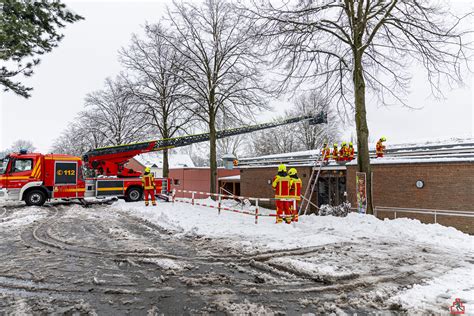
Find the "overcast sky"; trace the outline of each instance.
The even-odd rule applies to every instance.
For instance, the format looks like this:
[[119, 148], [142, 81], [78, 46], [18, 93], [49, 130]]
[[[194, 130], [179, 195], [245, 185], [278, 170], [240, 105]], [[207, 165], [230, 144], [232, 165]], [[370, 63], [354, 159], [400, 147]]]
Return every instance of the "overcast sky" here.
[[[24, 99], [11, 93], [2, 93], [0, 101], [0, 150], [8, 147], [17, 139], [31, 140], [40, 152], [48, 152], [54, 140], [83, 107], [84, 98], [87, 93], [102, 88], [104, 79], [109, 76], [114, 76], [122, 70], [117, 60], [117, 51], [128, 44], [132, 33], [140, 32], [145, 21], [152, 22], [157, 21], [164, 11], [167, 1], [79, 1], [65, 1], [68, 6], [86, 19], [69, 26], [64, 30], [65, 38], [53, 52], [43, 56], [40, 66], [36, 68], [33, 77], [23, 82], [35, 88], [30, 99]], [[474, 129], [474, 118], [473, 107], [474, 91], [473, 76], [466, 73], [466, 86], [455, 90], [446, 87], [445, 93], [446, 99], [440, 101], [432, 99], [424, 75], [415, 70], [411, 90], [407, 100], [410, 105], [423, 108], [419, 110], [412, 110], [400, 107], [382, 108], [372, 101], [368, 106], [368, 121], [371, 140], [385, 135], [389, 142], [408, 142], [423, 140], [456, 137], [473, 137]], [[470, 0], [460, 0], [455, 2], [456, 9], [473, 8]], [[346, 125], [344, 133], [347, 138], [353, 133], [354, 127]], [[283, 112], [286, 106], [279, 102], [275, 112]], [[267, 113], [261, 120], [266, 120], [272, 117], [275, 113]]]

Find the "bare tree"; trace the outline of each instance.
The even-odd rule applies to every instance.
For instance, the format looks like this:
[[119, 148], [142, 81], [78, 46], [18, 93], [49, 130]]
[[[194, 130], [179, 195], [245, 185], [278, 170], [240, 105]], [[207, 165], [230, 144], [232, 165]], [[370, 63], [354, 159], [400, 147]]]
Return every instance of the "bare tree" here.
[[54, 142], [51, 151], [55, 153], [59, 153], [79, 156], [92, 149], [109, 145], [112, 143], [105, 137], [103, 132], [97, 132], [101, 127], [94, 122], [86, 118], [92, 115], [83, 110], [76, 118], [74, 122], [69, 124], [68, 126]]
[[146, 128], [147, 123], [143, 118], [141, 113], [137, 109], [137, 105], [134, 98], [130, 94], [126, 85], [120, 77], [115, 80], [106, 79], [104, 89], [88, 94], [85, 101], [86, 111], [83, 111], [81, 119], [89, 122], [88, 132], [98, 134], [103, 138], [107, 139], [108, 145], [118, 145], [140, 141], [148, 137]]
[[[248, 151], [252, 156], [261, 156], [275, 154], [294, 152], [303, 150], [302, 141], [298, 139], [294, 129], [291, 127], [283, 125], [285, 126], [280, 126], [267, 130], [265, 130], [254, 133], [251, 137], [250, 147]], [[286, 116], [278, 118], [283, 120]]]
[[20, 150], [25, 150], [28, 152], [32, 152], [36, 150], [36, 148], [31, 141], [27, 140], [20, 139], [13, 142], [13, 143], [7, 151], [10, 152], [20, 152]]
[[[129, 89], [140, 105], [140, 111], [145, 114], [147, 122], [156, 133], [162, 138], [173, 138], [189, 124], [191, 117], [190, 113], [184, 105], [183, 96], [185, 94], [183, 82], [180, 75], [183, 68], [183, 58], [164, 38], [167, 32], [161, 24], [145, 25], [145, 38], [141, 39], [134, 35], [130, 45], [120, 51], [120, 59], [122, 63], [134, 78], [134, 81], [127, 81]], [[166, 148], [163, 152], [163, 176], [167, 178], [169, 171], [168, 152]]]
[[265, 131], [261, 131], [252, 136], [248, 153], [257, 156], [308, 150], [320, 149], [322, 145], [325, 141], [330, 141], [337, 140], [340, 133], [341, 123], [336, 112], [330, 108], [327, 98], [320, 96], [316, 91], [309, 91], [311, 92], [303, 93], [294, 99], [294, 104], [284, 115], [281, 119], [286, 119], [297, 116], [314, 115], [323, 112], [327, 114], [328, 120], [327, 124], [319, 125], [312, 125], [305, 121], [295, 124], [282, 126]]
[[[327, 98], [322, 97], [314, 91], [311, 91], [300, 95], [296, 100], [295, 106], [291, 111], [292, 116], [315, 115], [321, 112], [327, 113], [328, 120], [327, 124], [319, 125], [321, 124], [313, 125], [306, 121], [295, 125], [294, 132], [294, 136], [303, 145], [301, 150], [307, 150], [320, 149], [324, 142], [337, 140], [340, 134], [341, 124], [337, 114], [331, 109]], [[290, 113], [285, 114], [289, 117]]]
[[[250, 11], [260, 26], [259, 37], [266, 40], [267, 51], [273, 53], [275, 65], [283, 65], [284, 76], [281, 88], [287, 87], [291, 82], [297, 85], [310, 81], [316, 90], [322, 90], [333, 99], [337, 100], [338, 107], [344, 116], [348, 109], [353, 110], [357, 134], [358, 158], [358, 171], [368, 173], [368, 187], [371, 188], [370, 165], [368, 146], [369, 131], [366, 116], [366, 92], [375, 93], [383, 103], [395, 102], [405, 104], [403, 98], [411, 78], [408, 69], [414, 62], [424, 67], [430, 84], [435, 95], [440, 95], [440, 82], [457, 83], [462, 82], [461, 67], [468, 59], [465, 36], [468, 32], [464, 31], [464, 22], [473, 12], [456, 17], [446, 5], [428, 0], [407, 1], [395, 0], [364, 0], [318, 1], [306, 0], [294, 2], [289, 1], [275, 5], [270, 0], [265, 0], [263, 5], [260, 0]], [[368, 213], [372, 212], [371, 190], [368, 190]]]
[[216, 192], [217, 163], [216, 146], [216, 120], [220, 112], [225, 110], [227, 114], [239, 118], [245, 117], [250, 118], [261, 109], [266, 107], [266, 102], [263, 95], [264, 87], [259, 65], [261, 61], [260, 54], [256, 53], [254, 43], [249, 33], [250, 23], [244, 23], [244, 18], [230, 2], [222, 0], [207, 0], [201, 5], [187, 4], [179, 4], [175, 2], [172, 8], [168, 10], [168, 21], [172, 30], [172, 34], [166, 38], [168, 43], [183, 56], [185, 63], [180, 76], [190, 90], [187, 96], [189, 103], [188, 108], [207, 125], [210, 135], [210, 166], [211, 170], [210, 185], [210, 192]]

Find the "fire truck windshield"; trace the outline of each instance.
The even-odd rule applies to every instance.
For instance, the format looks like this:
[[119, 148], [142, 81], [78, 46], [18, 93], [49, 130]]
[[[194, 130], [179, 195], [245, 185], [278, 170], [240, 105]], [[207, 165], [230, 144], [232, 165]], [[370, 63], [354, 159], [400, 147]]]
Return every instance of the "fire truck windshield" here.
[[8, 164], [9, 160], [9, 157], [7, 157], [5, 158], [0, 160], [0, 174], [5, 174]]

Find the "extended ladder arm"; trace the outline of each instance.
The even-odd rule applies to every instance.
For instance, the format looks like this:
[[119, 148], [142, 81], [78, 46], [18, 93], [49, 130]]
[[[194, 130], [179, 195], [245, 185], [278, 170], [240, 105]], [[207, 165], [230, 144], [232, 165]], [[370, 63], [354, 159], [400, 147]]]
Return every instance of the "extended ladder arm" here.
[[[128, 177], [133, 176], [139, 176], [140, 174], [124, 167], [128, 160], [139, 154], [173, 148], [186, 146], [191, 144], [208, 141], [211, 138], [209, 133], [208, 133], [165, 139], [156, 140], [132, 144], [114, 146], [95, 149], [88, 152], [83, 155], [83, 160], [88, 167], [98, 171], [98, 173], [103, 175]], [[248, 133], [256, 131], [299, 122], [306, 121], [313, 125], [327, 122], [327, 115], [322, 112], [315, 116], [303, 116], [272, 122], [217, 131], [217, 139]]]

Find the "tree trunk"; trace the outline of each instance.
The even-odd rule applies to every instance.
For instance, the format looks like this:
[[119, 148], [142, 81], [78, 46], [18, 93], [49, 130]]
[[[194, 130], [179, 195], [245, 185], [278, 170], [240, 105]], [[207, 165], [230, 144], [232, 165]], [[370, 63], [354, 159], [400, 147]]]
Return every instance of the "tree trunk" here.
[[169, 154], [168, 149], [164, 149], [166, 150], [163, 150], [163, 176], [164, 178], [168, 177], [169, 173]]
[[215, 118], [215, 113], [212, 113], [209, 118], [209, 122], [210, 144], [210, 193], [216, 193], [217, 183], [217, 163], [216, 146], [216, 142], [217, 136], [215, 122], [216, 116]]
[[[367, 213], [369, 214], [373, 214], [372, 199], [372, 191], [370, 159], [368, 145], [369, 132], [366, 117], [365, 90], [365, 81], [363, 75], [362, 56], [356, 52], [354, 60], [355, 61], [354, 66], [353, 78], [354, 86], [355, 108], [355, 116], [357, 136], [357, 153], [358, 171], [366, 173], [366, 179]], [[356, 185], [355, 183], [347, 185]]]

